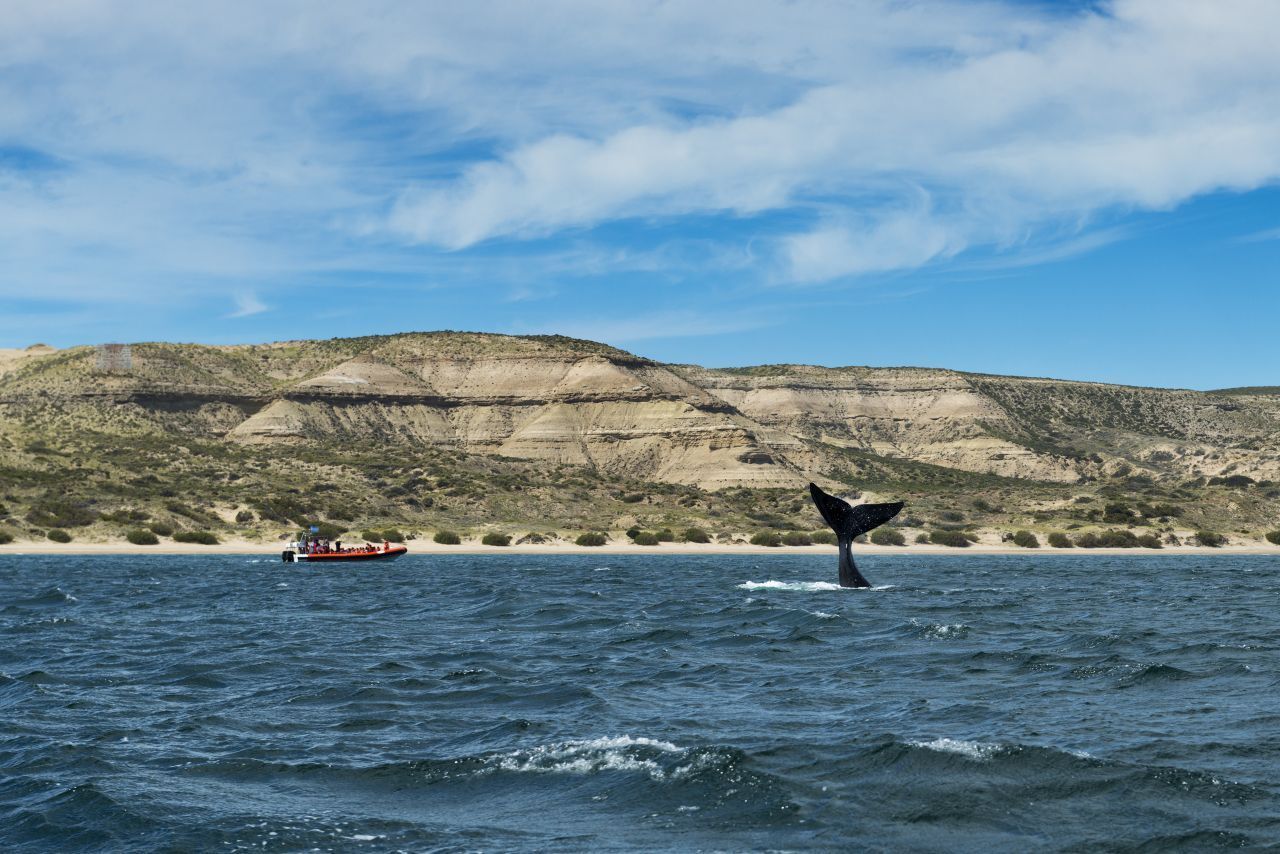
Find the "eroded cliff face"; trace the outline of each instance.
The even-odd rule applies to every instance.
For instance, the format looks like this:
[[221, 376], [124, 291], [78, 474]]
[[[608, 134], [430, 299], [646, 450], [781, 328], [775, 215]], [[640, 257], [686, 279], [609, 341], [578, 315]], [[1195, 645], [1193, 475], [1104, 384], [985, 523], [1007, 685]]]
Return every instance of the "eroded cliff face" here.
[[445, 333], [228, 347], [158, 344], [134, 344], [131, 370], [114, 374], [96, 369], [92, 349], [8, 351], [0, 362], [0, 405], [9, 416], [45, 418], [129, 434], [174, 430], [259, 446], [333, 442], [451, 448], [473, 453], [582, 465], [631, 478], [703, 486], [796, 486], [840, 467], [844, 449], [971, 472], [1062, 483], [1112, 474], [1122, 465], [1157, 478], [1242, 473], [1259, 479], [1280, 477], [1280, 409], [1273, 399], [963, 374], [944, 370], [779, 366], [726, 370], [662, 365], [607, 346], [564, 338]]

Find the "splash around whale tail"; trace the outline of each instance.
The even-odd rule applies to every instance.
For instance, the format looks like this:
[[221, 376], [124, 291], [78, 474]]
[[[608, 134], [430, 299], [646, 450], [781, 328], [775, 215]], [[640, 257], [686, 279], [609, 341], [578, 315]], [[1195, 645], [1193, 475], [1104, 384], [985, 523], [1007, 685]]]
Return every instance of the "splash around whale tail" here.
[[878, 527], [896, 516], [905, 506], [905, 502], [898, 502], [852, 506], [842, 499], [828, 494], [811, 482], [809, 486], [812, 499], [824, 519], [837, 535], [840, 555], [840, 585], [847, 587], [871, 587], [870, 583], [859, 572], [852, 558], [851, 545], [853, 539]]

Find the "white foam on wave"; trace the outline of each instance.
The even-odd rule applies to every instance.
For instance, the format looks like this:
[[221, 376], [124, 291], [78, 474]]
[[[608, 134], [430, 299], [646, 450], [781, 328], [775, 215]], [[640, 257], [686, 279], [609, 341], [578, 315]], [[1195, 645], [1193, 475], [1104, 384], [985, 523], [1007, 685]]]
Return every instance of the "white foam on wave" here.
[[880, 591], [892, 589], [893, 585], [874, 586], [870, 588], [845, 588], [835, 583], [768, 580], [763, 582], [747, 581], [737, 586], [741, 589], [751, 590], [770, 589], [805, 592], [836, 591], [848, 590], [853, 591]]
[[960, 755], [978, 761], [985, 761], [989, 760], [1004, 750], [1004, 746], [997, 743], [988, 743], [947, 738], [940, 738], [932, 741], [912, 741], [908, 742], [911, 746], [924, 748], [935, 751]]
[[655, 780], [663, 779], [668, 775], [655, 760], [636, 754], [636, 748], [646, 748], [664, 753], [680, 753], [682, 749], [669, 742], [643, 737], [623, 736], [563, 742], [505, 754], [494, 759], [494, 767], [503, 771], [586, 775], [603, 771], [627, 771], [644, 773]]

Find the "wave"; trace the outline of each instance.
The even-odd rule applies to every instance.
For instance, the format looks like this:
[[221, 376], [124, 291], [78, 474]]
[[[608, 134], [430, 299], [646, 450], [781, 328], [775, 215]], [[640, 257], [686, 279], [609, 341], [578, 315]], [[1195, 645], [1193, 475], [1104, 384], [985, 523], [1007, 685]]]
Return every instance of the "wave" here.
[[738, 585], [738, 589], [753, 590], [780, 590], [804, 592], [837, 591], [881, 591], [892, 589], [894, 585], [874, 586], [870, 588], [847, 588], [831, 582], [810, 582], [770, 580], [761, 582], [747, 581]]

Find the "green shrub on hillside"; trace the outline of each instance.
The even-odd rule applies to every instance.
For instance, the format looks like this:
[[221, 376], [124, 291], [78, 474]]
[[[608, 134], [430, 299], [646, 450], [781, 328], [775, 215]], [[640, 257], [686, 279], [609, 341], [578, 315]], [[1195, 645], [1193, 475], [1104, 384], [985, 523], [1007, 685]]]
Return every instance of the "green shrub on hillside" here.
[[1163, 548], [1163, 544], [1158, 536], [1152, 533], [1146, 533], [1137, 538], [1139, 545], [1144, 548], [1157, 549]]
[[159, 536], [172, 536], [175, 530], [173, 526], [167, 523], [161, 522], [154, 522], [148, 526], [151, 532]]
[[641, 528], [633, 526], [625, 532], [627, 537], [633, 540], [642, 532]]
[[1018, 530], [1013, 536], [1013, 542], [1018, 546], [1025, 548], [1040, 548], [1040, 543], [1037, 537], [1031, 532], [1024, 530]]
[[383, 540], [395, 543], [403, 543], [406, 538], [404, 534], [397, 529], [391, 528], [382, 531], [381, 535]]
[[1280, 545], [1280, 530], [1276, 531], [1272, 531], [1265, 534], [1266, 540], [1275, 545]]
[[660, 544], [656, 533], [646, 531], [641, 531], [632, 538], [635, 544], [645, 546], [656, 546]]
[[836, 534], [830, 530], [819, 530], [811, 533], [810, 538], [815, 544], [830, 545], [835, 545], [839, 542]]
[[915, 542], [918, 544], [927, 544], [931, 543], [931, 539], [929, 534], [923, 532], [916, 535]]
[[127, 541], [135, 545], [158, 545], [159, 539], [152, 531], [144, 529], [134, 529], [127, 532], [125, 536]]
[[675, 538], [674, 532], [672, 530], [664, 528], [654, 533], [660, 542], [674, 542]]
[[893, 528], [881, 527], [872, 531], [870, 535], [870, 542], [877, 545], [888, 546], [904, 546], [906, 542], [904, 535], [899, 531]]
[[696, 527], [687, 529], [683, 532], [682, 538], [685, 542], [705, 544], [710, 542], [710, 535], [704, 530]]
[[750, 540], [751, 545], [771, 547], [780, 547], [782, 544], [782, 539], [780, 535], [773, 531], [760, 531], [753, 535]]
[[1133, 532], [1121, 529], [1112, 529], [1101, 533], [1098, 540], [1102, 548], [1136, 548], [1140, 545], [1136, 536]]
[[32, 506], [25, 518], [36, 525], [44, 527], [62, 528], [87, 526], [98, 520], [98, 514], [84, 505], [60, 498], [46, 497]]
[[149, 518], [150, 514], [144, 511], [133, 509], [120, 509], [99, 515], [102, 520], [114, 522], [122, 524], [142, 522]]
[[72, 539], [71, 535], [66, 530], [55, 528], [48, 531], [46, 537], [52, 541], [62, 543], [69, 543]]
[[442, 530], [435, 533], [433, 537], [433, 541], [439, 544], [454, 545], [458, 545], [462, 542], [460, 536], [455, 532], [446, 530]]
[[1101, 546], [1101, 541], [1097, 533], [1090, 531], [1078, 535], [1075, 539], [1075, 546], [1081, 548], [1097, 548]]
[[14, 539], [12, 534], [7, 531], [0, 530], [0, 545], [5, 544], [11, 543]]
[[803, 532], [797, 531], [792, 531], [782, 535], [782, 543], [787, 546], [807, 546], [812, 545], [813, 541], [809, 535]]
[[1065, 533], [1059, 532], [1051, 532], [1048, 536], [1048, 545], [1054, 548], [1071, 548], [1073, 545], [1070, 539]]
[[180, 531], [173, 534], [173, 539], [177, 542], [202, 544], [205, 545], [215, 545], [219, 543], [217, 536], [213, 533], [208, 531]]
[[510, 536], [506, 534], [497, 532], [489, 532], [484, 534], [481, 541], [484, 546], [506, 547], [510, 545]]
[[240, 524], [252, 523], [256, 518], [254, 513], [249, 510], [241, 510], [236, 514], [235, 521]]
[[603, 532], [586, 532], [577, 537], [575, 544], [579, 546], [583, 546], [594, 547], [603, 546], [608, 542], [608, 538]]
[[970, 540], [963, 533], [955, 531], [937, 530], [929, 533], [929, 541], [934, 544], [952, 547], [957, 547], [961, 548], [970, 546]]
[[1215, 548], [1223, 546], [1227, 543], [1227, 537], [1221, 534], [1212, 531], [1202, 530], [1195, 533], [1195, 538], [1201, 546]]

